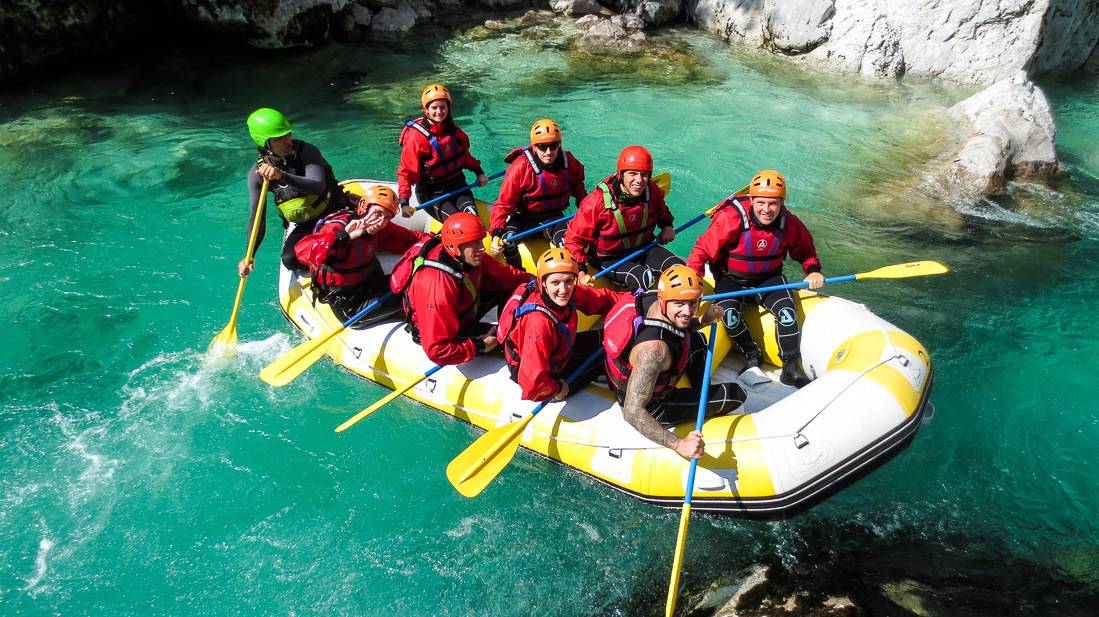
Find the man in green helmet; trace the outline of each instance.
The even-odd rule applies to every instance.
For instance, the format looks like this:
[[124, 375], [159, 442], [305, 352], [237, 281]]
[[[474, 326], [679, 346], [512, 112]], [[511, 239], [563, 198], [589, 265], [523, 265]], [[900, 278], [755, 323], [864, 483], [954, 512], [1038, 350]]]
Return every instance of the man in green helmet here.
[[[292, 127], [284, 115], [272, 108], [259, 108], [247, 118], [249, 134], [258, 147], [259, 157], [247, 174], [251, 209], [247, 228], [250, 232], [260, 198], [263, 181], [267, 180], [285, 230], [292, 222], [294, 227], [285, 238], [281, 259], [286, 268], [305, 274], [309, 269], [296, 258], [294, 248], [298, 240], [312, 232], [315, 220], [344, 207], [347, 199], [339, 186], [331, 168], [315, 145], [291, 138]], [[239, 275], [245, 277], [253, 271], [254, 263], [246, 257], [238, 265]], [[256, 252], [265, 235], [265, 221], [261, 219], [255, 246]]]

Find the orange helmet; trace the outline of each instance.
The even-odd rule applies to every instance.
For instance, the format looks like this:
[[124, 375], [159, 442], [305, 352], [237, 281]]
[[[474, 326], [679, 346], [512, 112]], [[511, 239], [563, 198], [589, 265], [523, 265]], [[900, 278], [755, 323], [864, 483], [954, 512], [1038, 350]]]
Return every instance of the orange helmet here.
[[617, 165], [617, 172], [620, 173], [627, 170], [652, 172], [654, 167], [653, 163], [653, 159], [650, 153], [646, 148], [636, 145], [632, 145], [627, 147], [619, 154]]
[[479, 217], [468, 212], [459, 212], [449, 216], [443, 224], [440, 233], [442, 243], [446, 251], [453, 256], [458, 257], [460, 253], [460, 245], [470, 242], [482, 240], [487, 235], [484, 225]]
[[365, 215], [370, 205], [376, 204], [382, 207], [392, 215], [396, 215], [398, 211], [398, 199], [396, 194], [391, 188], [381, 185], [373, 185], [366, 188], [360, 200], [357, 210], [358, 217]]
[[449, 91], [443, 84], [431, 84], [424, 88], [421, 97], [422, 107], [426, 109], [431, 102], [438, 100], [446, 100], [449, 106], [452, 102]]
[[752, 179], [749, 186], [749, 197], [757, 197], [786, 198], [786, 183], [784, 177], [779, 172], [772, 170], [762, 170], [755, 175]]
[[667, 301], [697, 301], [703, 296], [703, 290], [700, 278], [693, 269], [685, 265], [674, 265], [662, 272], [657, 285], [657, 295], [661, 302], [662, 311], [666, 312]]
[[533, 124], [530, 130], [530, 144], [541, 144], [558, 142], [562, 142], [562, 134], [559, 126], [553, 119], [540, 119]]
[[568, 249], [560, 248], [550, 248], [543, 253], [537, 261], [536, 276], [541, 286], [545, 276], [556, 273], [567, 273], [577, 276], [580, 270], [580, 266]]

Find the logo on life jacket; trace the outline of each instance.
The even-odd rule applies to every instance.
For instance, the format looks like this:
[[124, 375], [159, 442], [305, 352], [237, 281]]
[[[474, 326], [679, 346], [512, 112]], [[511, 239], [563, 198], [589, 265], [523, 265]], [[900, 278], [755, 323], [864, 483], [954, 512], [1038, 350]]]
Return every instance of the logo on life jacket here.
[[779, 323], [783, 326], [791, 326], [796, 322], [796, 318], [794, 310], [788, 307], [780, 310], [779, 315]]
[[759, 239], [756, 244], [755, 247], [757, 251], [761, 251], [766, 250], [768, 243], [766, 239]]
[[740, 322], [740, 316], [736, 310], [731, 308], [724, 311], [724, 323], [726, 327], [731, 329], [736, 327]]

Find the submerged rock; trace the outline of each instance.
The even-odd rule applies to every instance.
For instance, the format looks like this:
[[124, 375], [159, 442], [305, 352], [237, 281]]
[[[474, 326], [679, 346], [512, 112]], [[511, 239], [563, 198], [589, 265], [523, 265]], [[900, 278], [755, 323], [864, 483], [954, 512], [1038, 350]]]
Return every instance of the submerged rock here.
[[960, 148], [953, 153], [945, 167], [933, 172], [933, 183], [946, 193], [965, 196], [981, 196], [1002, 192], [1010, 179], [1046, 180], [1062, 173], [1064, 169], [1057, 158], [1054, 146], [1056, 131], [1049, 105], [1042, 91], [1021, 71], [1012, 77], [997, 83], [952, 107], [948, 114], [961, 125], [964, 140]]

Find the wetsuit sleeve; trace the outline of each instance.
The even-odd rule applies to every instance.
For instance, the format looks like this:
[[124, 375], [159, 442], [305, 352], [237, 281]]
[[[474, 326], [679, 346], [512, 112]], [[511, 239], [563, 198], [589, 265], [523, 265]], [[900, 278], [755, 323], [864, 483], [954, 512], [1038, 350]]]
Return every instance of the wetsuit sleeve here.
[[658, 228], [666, 226], [674, 226], [674, 217], [671, 213], [665, 201], [665, 195], [662, 189], [654, 183], [650, 183], [650, 194], [651, 192], [650, 204], [651, 212]]
[[402, 137], [402, 150], [397, 170], [398, 184], [398, 197], [402, 200], [411, 199], [412, 185], [420, 182], [421, 176], [421, 164], [426, 154], [424, 147], [430, 148], [430, 144], [426, 140], [418, 131], [404, 127]]
[[594, 244], [595, 235], [597, 210], [602, 207], [602, 192], [598, 189], [593, 191], [581, 202], [576, 216], [569, 222], [564, 239], [564, 247], [569, 250], [576, 260], [582, 265], [586, 263], [588, 256], [588, 249]]
[[472, 156], [470, 149], [470, 141], [468, 136], [461, 128], [456, 128], [456, 136], [464, 145], [466, 151], [461, 162], [461, 167], [471, 171], [475, 174], [480, 175], [485, 174], [479, 160]]
[[553, 373], [549, 357], [552, 352], [559, 336], [554, 326], [547, 317], [537, 312], [532, 312], [521, 320], [522, 333], [518, 338], [518, 350], [520, 359], [517, 372], [517, 381], [522, 390], [522, 399], [540, 402], [553, 397], [560, 390], [560, 383]]
[[708, 228], [698, 238], [687, 260], [687, 264], [701, 276], [705, 275], [705, 264], [717, 265], [717, 261], [725, 248], [734, 245], [738, 239], [739, 227], [739, 216], [733, 216], [730, 209], [725, 208], [715, 214]]
[[803, 270], [806, 275], [823, 270], [816, 252], [813, 237], [805, 225], [795, 215], [787, 213], [787, 238], [789, 238], [790, 245], [788, 249], [791, 256], [802, 264]]
[[508, 217], [518, 208], [525, 194], [533, 188], [528, 181], [530, 174], [524, 173], [524, 168], [530, 171], [530, 165], [521, 154], [520, 157], [513, 161], [508, 168], [501, 186], [498, 198], [490, 212], [490, 229], [493, 236], [498, 236], [502, 234]]
[[477, 347], [471, 338], [457, 337], [461, 326], [458, 316], [453, 309], [453, 299], [459, 296], [464, 291], [452, 277], [430, 268], [425, 268], [415, 275], [414, 288], [410, 290], [409, 301], [412, 306], [423, 349], [431, 361], [440, 365], [457, 365], [473, 359], [477, 353]]
[[410, 230], [400, 225], [391, 222], [377, 233], [377, 248], [392, 254], [402, 255], [412, 246], [418, 242], [429, 239], [431, 235], [424, 232]]
[[323, 195], [326, 189], [326, 170], [327, 164], [317, 147], [307, 143], [302, 143], [299, 153], [304, 170], [304, 174], [300, 176], [286, 173], [281, 181], [301, 192], [310, 195]]
[[509, 292], [522, 285], [534, 279], [533, 275], [506, 264], [502, 264], [486, 256], [482, 263], [481, 290], [493, 292]]
[[588, 194], [586, 188], [585, 167], [574, 157], [569, 153], [570, 161], [570, 180], [572, 187], [572, 194], [578, 206]]
[[[250, 238], [251, 230], [256, 213], [260, 198], [260, 192], [263, 180], [257, 174], [258, 164], [253, 164], [248, 173], [247, 181], [249, 193], [249, 215], [245, 233], [246, 243]], [[266, 216], [260, 220], [255, 245], [254, 252], [258, 252], [260, 246], [265, 235], [266, 221]], [[266, 194], [262, 197], [266, 200]]]
[[609, 289], [595, 288], [584, 285], [575, 286], [574, 298], [577, 309], [587, 315], [607, 315], [617, 303], [632, 295], [627, 292], [620, 292]]
[[294, 247], [295, 255], [300, 262], [313, 268], [320, 266], [336, 253], [346, 247], [350, 238], [341, 225], [336, 223], [326, 225], [316, 232], [302, 238]]

